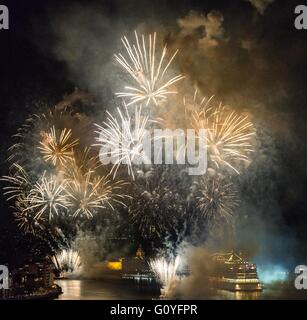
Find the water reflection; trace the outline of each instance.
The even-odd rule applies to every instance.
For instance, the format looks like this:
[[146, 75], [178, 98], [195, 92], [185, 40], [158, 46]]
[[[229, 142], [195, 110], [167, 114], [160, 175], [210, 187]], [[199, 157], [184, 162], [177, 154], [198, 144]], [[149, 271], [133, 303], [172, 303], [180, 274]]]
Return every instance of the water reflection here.
[[59, 296], [59, 300], [105, 300], [138, 299], [149, 299], [156, 298], [155, 294], [145, 291], [141, 291], [130, 283], [124, 283], [120, 281], [98, 280], [57, 280], [56, 283], [62, 288], [63, 294]]
[[[129, 282], [104, 280], [58, 280], [56, 284], [60, 285], [64, 293], [59, 296], [59, 300], [112, 300], [135, 299], [139, 300], [150, 299], [157, 299], [160, 295], [153, 290], [144, 290], [144, 288], [136, 287], [134, 283]], [[296, 290], [293, 288], [279, 286], [277, 287], [267, 288], [261, 292], [232, 292], [221, 290], [216, 292], [207, 298], [221, 300], [254, 300], [263, 299], [267, 300], [276, 299], [300, 299], [307, 300], [307, 290]], [[197, 297], [197, 298], [201, 299], [201, 297]]]
[[217, 292], [217, 297], [218, 299], [233, 300], [257, 300], [261, 299], [262, 292], [256, 291], [258, 292], [236, 292], [224, 291], [222, 290]]

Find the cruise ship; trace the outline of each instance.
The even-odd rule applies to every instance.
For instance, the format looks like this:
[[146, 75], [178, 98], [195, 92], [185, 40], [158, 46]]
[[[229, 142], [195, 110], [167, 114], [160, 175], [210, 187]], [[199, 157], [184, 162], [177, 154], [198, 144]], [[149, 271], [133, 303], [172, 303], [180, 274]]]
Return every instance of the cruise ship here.
[[212, 262], [212, 271], [210, 275], [209, 279], [213, 287], [224, 290], [235, 291], [262, 291], [262, 286], [258, 277], [256, 265], [247, 261], [242, 255], [243, 254], [229, 253], [216, 253], [211, 256]]
[[145, 258], [145, 254], [143, 250], [139, 248], [136, 253], [135, 257], [125, 258], [122, 259], [122, 279], [133, 280], [134, 280], [138, 282], [143, 281], [147, 281], [151, 282], [155, 279], [154, 275], [150, 268], [149, 264]]

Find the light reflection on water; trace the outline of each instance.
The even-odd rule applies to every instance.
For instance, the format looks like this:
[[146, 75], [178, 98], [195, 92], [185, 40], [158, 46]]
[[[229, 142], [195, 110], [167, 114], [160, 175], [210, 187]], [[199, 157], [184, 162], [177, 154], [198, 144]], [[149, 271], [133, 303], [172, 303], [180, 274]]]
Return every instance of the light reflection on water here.
[[59, 296], [58, 300], [107, 300], [140, 299], [148, 299], [157, 298], [154, 294], [138, 290], [132, 283], [124, 283], [119, 281], [90, 280], [74, 280], [67, 279], [63, 280], [57, 280], [56, 283], [62, 288], [63, 294]]
[[[113, 300], [134, 299], [138, 300], [149, 299], [158, 299], [158, 294], [153, 292], [145, 291], [137, 289], [133, 284], [119, 281], [89, 280], [56, 280], [57, 284], [60, 285], [64, 293], [59, 296], [59, 300]], [[278, 287], [267, 288], [261, 292], [240, 292], [218, 291], [206, 298], [221, 300], [238, 300], [279, 299], [302, 299], [307, 300], [307, 290], [300, 290]]]

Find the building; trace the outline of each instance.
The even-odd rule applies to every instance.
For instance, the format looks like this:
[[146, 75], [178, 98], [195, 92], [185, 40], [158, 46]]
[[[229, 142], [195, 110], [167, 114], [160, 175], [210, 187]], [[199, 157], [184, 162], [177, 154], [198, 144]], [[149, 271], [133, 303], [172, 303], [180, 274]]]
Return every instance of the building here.
[[0, 298], [20, 297], [24, 296], [25, 297], [40, 292], [47, 291], [54, 288], [54, 281], [53, 266], [47, 259], [40, 262], [30, 263], [24, 265], [19, 267], [14, 268], [9, 275], [9, 290], [1, 290], [0, 294]]

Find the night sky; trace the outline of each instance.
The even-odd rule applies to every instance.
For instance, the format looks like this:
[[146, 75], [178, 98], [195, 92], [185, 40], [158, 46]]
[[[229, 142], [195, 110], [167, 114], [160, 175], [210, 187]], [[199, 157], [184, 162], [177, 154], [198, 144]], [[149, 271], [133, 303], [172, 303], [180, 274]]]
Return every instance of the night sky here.
[[[276, 254], [279, 259], [289, 256], [291, 252], [298, 263], [307, 262], [307, 166], [306, 127], [307, 103], [306, 87], [307, 79], [307, 31], [294, 29], [294, 7], [304, 1], [275, 0], [266, 7], [256, 7], [244, 0], [213, 1], [199, 0], [138, 0], [54, 1], [14, 0], [5, 2], [10, 9], [10, 30], [0, 30], [1, 84], [0, 88], [1, 104], [0, 129], [1, 138], [0, 175], [7, 174], [6, 151], [11, 143], [11, 137], [33, 109], [34, 103], [43, 102], [52, 106], [77, 88], [90, 92], [102, 104], [109, 104], [118, 75], [112, 68], [112, 54], [118, 51], [120, 36], [136, 29], [144, 32], [154, 30], [162, 33], [172, 47], [180, 47], [181, 53], [176, 60], [177, 67], [206, 95], [214, 94], [220, 100], [250, 114], [259, 133], [258, 152], [253, 155], [253, 162], [241, 180], [240, 185], [246, 194], [240, 212], [242, 219], [238, 227], [238, 239], [255, 243], [271, 255]], [[1, 194], [0, 207], [1, 242], [10, 245], [14, 225], [9, 207]], [[210, 25], [200, 21], [211, 13]], [[253, 3], [266, 3], [260, 0]]]

